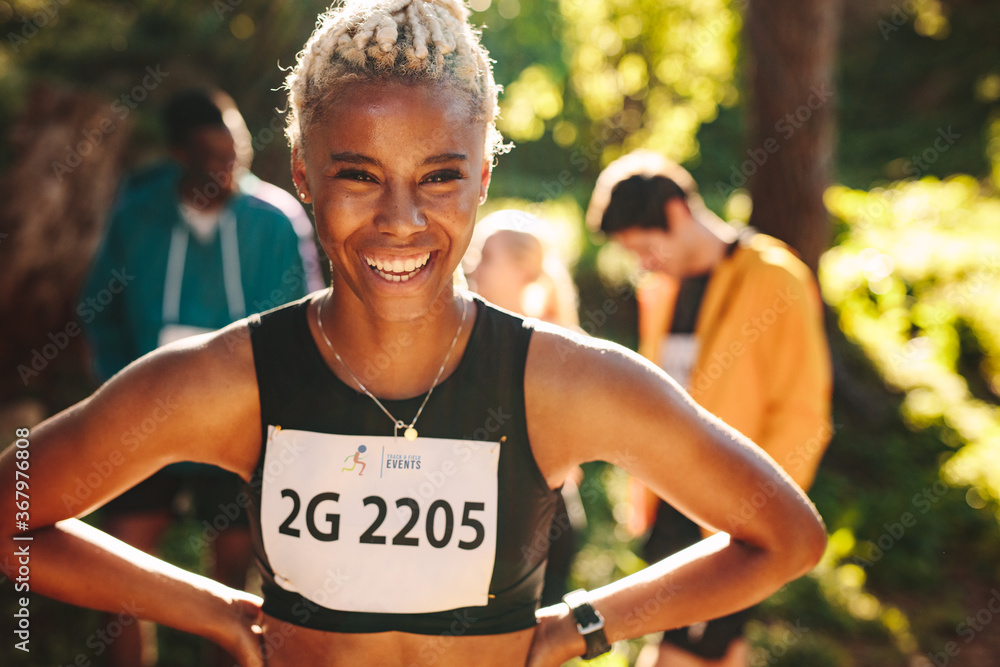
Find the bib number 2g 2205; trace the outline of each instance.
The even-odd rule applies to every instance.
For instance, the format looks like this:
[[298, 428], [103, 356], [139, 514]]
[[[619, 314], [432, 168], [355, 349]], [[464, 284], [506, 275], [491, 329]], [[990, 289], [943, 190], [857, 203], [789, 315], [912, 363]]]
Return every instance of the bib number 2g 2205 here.
[[[424, 526], [427, 541], [433, 548], [443, 548], [451, 542], [455, 528], [455, 514], [450, 502], [439, 499], [432, 502], [427, 510]], [[331, 542], [339, 539], [340, 525], [340, 514], [328, 513], [324, 515], [326, 526], [322, 528], [317, 525], [317, 516], [320, 504], [326, 501], [339, 502], [340, 494], [333, 492], [325, 492], [315, 495], [307, 504], [305, 515], [306, 529], [314, 539], [324, 542]], [[421, 511], [419, 503], [413, 498], [404, 497], [394, 501], [398, 511], [409, 511], [409, 518], [391, 540], [391, 544], [399, 546], [419, 546], [420, 536], [409, 535], [420, 521]], [[359, 542], [365, 544], [386, 544], [387, 536], [377, 533], [388, 515], [388, 506], [385, 499], [375, 494], [362, 499], [365, 507], [374, 506], [377, 513], [372, 522], [359, 538]], [[464, 550], [474, 550], [483, 543], [485, 535], [484, 525], [471, 513], [484, 510], [485, 504], [481, 502], [465, 502], [460, 527], [469, 527], [475, 532], [471, 540], [459, 540], [458, 547]], [[292, 500], [293, 505], [290, 513], [278, 529], [279, 533], [298, 538], [302, 531], [292, 525], [300, 511], [302, 503], [298, 493], [291, 489], [282, 489], [281, 496]]]

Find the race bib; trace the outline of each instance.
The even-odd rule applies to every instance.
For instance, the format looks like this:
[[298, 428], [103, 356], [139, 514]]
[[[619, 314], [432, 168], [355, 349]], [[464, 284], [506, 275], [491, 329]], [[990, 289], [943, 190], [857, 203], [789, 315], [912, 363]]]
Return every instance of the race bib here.
[[264, 548], [278, 585], [324, 607], [354, 612], [423, 613], [487, 604], [496, 551], [499, 443], [421, 437], [415, 442], [384, 436], [352, 436], [270, 428], [265, 452], [261, 498], [261, 529]]

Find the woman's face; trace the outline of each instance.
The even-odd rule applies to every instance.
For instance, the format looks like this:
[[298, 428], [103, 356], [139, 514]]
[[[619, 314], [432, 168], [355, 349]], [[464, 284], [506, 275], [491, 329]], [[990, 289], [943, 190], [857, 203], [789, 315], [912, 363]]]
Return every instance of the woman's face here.
[[466, 98], [447, 85], [368, 82], [346, 86], [340, 94], [331, 95], [302, 136], [305, 155], [295, 152], [292, 164], [297, 187], [313, 202], [319, 240], [332, 262], [336, 298], [347, 298], [345, 287], [380, 318], [395, 321], [411, 319], [425, 314], [445, 289], [451, 289], [453, 275], [471, 238], [477, 208], [485, 198], [490, 176], [490, 162], [485, 156], [486, 122], [472, 117]]

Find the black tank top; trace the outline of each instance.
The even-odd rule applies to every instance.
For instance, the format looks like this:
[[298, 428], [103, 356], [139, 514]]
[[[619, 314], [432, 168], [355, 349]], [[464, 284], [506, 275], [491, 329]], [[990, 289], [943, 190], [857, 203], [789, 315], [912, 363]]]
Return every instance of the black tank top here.
[[[397, 631], [422, 634], [498, 634], [533, 627], [542, 588], [556, 492], [550, 490], [533, 457], [528, 440], [524, 402], [524, 370], [532, 328], [525, 320], [476, 300], [476, 313], [468, 345], [455, 371], [437, 386], [418, 421], [419, 438], [413, 443], [393, 437], [392, 422], [369, 397], [347, 386], [327, 367], [308, 329], [307, 298], [251, 318], [250, 333], [261, 404], [262, 450], [251, 484], [251, 526], [255, 559], [262, 575], [263, 611], [283, 621], [318, 630], [354, 633]], [[372, 575], [371, 563], [391, 546], [396, 554], [424, 551], [426, 564], [470, 557], [481, 545], [493, 543], [489, 509], [495, 504], [495, 551], [479, 549], [476, 558], [493, 556], [492, 572], [484, 565], [481, 603], [409, 612], [425, 605], [406, 582], [395, 589], [408, 606], [401, 614], [392, 596], [384, 592], [374, 611], [338, 608], [338, 596], [349, 588], [357, 592], [355, 604], [367, 609], [366, 588], [385, 584], [381, 575]], [[456, 469], [447, 461], [436, 470], [419, 470], [430, 447], [450, 442], [494, 452], [495, 498], [480, 503], [434, 498], [433, 485]], [[405, 579], [415, 585], [433, 581], [428, 599], [464, 588], [458, 567], [435, 572], [432, 566]], [[279, 549], [293, 562], [304, 557], [311, 568], [328, 574], [313, 579], [307, 596], [288, 581], [296, 577], [271, 566]], [[380, 483], [396, 475], [411, 475], [427, 493], [415, 494], [416, 482], [398, 487], [399, 493], [373, 493], [362, 500], [345, 484]], [[407, 421], [414, 417], [424, 395], [409, 399], [381, 401], [392, 414]], [[296, 436], [327, 458], [322, 470], [310, 469], [295, 458], [303, 448]], [[367, 530], [358, 537], [343, 534], [350, 511]], [[409, 559], [393, 557], [390, 565], [377, 571], [391, 577]], [[393, 350], [387, 349], [366, 370], [376, 372], [379, 364], [391, 363]], [[395, 512], [406, 526], [397, 530], [381, 523]], [[288, 446], [280, 454], [267, 441], [280, 435]], [[326, 442], [340, 439], [344, 448], [333, 454]], [[305, 555], [310, 553], [324, 553], [320, 564]], [[364, 435], [367, 445], [355, 445]], [[354, 371], [364, 378], [365, 368]]]

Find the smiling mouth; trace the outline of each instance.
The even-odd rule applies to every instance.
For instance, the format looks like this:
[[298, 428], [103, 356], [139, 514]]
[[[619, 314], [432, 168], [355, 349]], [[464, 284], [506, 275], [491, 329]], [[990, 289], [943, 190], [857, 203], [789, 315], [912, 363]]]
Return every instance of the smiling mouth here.
[[415, 276], [426, 266], [432, 253], [427, 252], [420, 255], [406, 258], [394, 257], [373, 257], [366, 254], [364, 258], [373, 271], [375, 273], [388, 282], [406, 282]]

